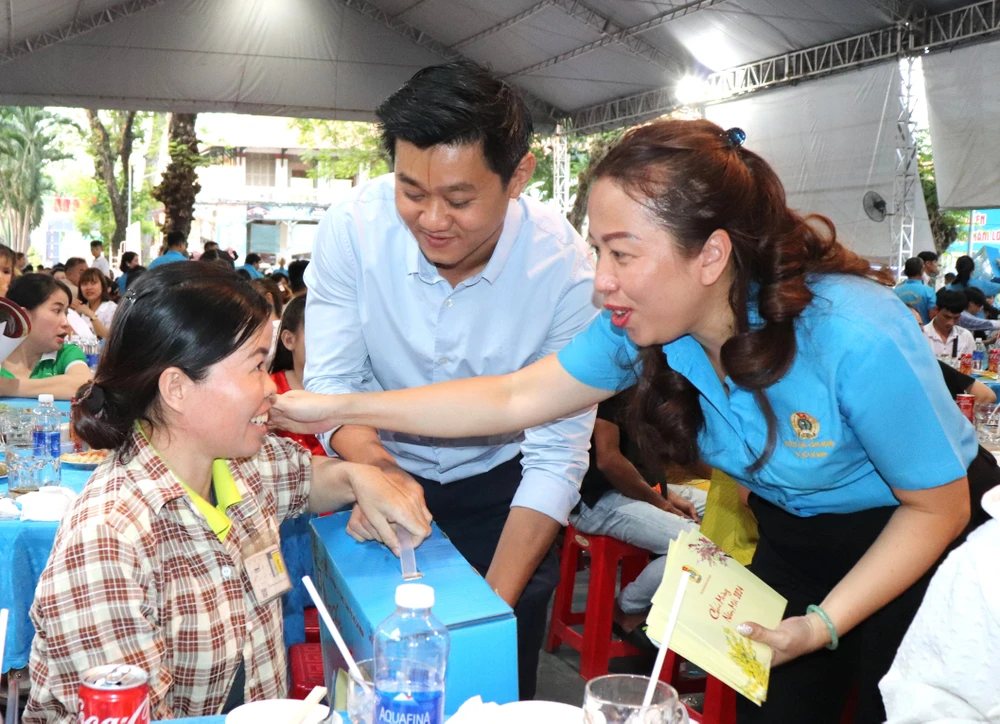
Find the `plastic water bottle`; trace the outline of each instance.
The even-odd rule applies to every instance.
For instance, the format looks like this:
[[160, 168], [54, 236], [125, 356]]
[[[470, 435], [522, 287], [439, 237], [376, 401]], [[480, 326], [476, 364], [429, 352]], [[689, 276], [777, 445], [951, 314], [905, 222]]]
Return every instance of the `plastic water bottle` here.
[[450, 640], [446, 627], [432, 615], [431, 608], [434, 603], [434, 589], [423, 584], [404, 584], [397, 587], [395, 598], [397, 610], [379, 625], [374, 634], [374, 679], [375, 687], [374, 724], [443, 724], [445, 705], [445, 676]]
[[39, 477], [39, 486], [60, 485], [61, 481], [60, 447], [61, 443], [60, 429], [62, 420], [62, 416], [54, 405], [54, 397], [50, 394], [43, 394], [38, 396], [38, 405], [33, 411], [33, 455], [40, 470]]
[[985, 370], [987, 366], [987, 353], [985, 344], [982, 340], [978, 340], [973, 355], [973, 369], [979, 371]]

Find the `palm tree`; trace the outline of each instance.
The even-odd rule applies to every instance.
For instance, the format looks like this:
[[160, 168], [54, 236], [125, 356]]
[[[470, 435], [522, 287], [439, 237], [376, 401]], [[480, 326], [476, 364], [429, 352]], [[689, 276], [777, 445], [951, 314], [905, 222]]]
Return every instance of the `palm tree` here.
[[16, 251], [27, 252], [30, 242], [30, 232], [42, 222], [44, 196], [53, 191], [53, 183], [44, 171], [48, 163], [69, 157], [59, 148], [57, 127], [68, 121], [42, 108], [32, 107], [0, 107], [0, 238]]

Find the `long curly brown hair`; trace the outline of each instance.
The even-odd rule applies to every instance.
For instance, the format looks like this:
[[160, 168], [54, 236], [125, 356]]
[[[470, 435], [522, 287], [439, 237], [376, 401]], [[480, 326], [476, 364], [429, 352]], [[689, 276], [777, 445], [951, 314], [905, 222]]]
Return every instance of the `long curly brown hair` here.
[[[796, 356], [795, 320], [814, 299], [806, 281], [809, 274], [841, 273], [864, 277], [884, 283], [883, 274], [838, 242], [833, 222], [821, 215], [801, 215], [788, 208], [783, 185], [771, 167], [759, 155], [731, 143], [721, 127], [707, 121], [664, 120], [631, 130], [595, 168], [595, 177], [612, 179], [655, 216], [687, 259], [697, 255], [713, 231], [726, 230], [732, 243], [733, 282], [728, 294], [735, 321], [735, 334], [722, 345], [720, 360], [736, 385], [753, 390], [768, 423], [767, 442], [749, 471], [758, 471], [774, 452], [778, 425], [765, 390], [786, 375]], [[688, 466], [698, 461], [697, 435], [705, 423], [697, 389], [682, 375], [671, 368], [660, 344], [640, 350], [641, 374], [632, 398], [630, 417], [638, 439], [646, 454], [662, 461]], [[747, 310], [755, 303], [762, 322], [751, 326]]]

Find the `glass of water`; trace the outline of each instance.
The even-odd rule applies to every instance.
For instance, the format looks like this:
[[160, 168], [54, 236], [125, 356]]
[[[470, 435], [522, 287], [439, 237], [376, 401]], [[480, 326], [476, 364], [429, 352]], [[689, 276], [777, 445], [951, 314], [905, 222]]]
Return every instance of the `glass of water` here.
[[649, 678], [635, 675], [608, 675], [591, 680], [586, 686], [584, 702], [584, 723], [592, 724], [685, 724], [689, 721], [686, 709], [679, 699], [676, 690], [661, 681], [656, 683], [650, 707], [642, 706]]
[[346, 709], [348, 718], [352, 724], [368, 724], [372, 723], [374, 698], [373, 667], [373, 659], [369, 659], [356, 662], [365, 682], [358, 682], [352, 674], [348, 671], [347, 677], [348, 683], [346, 702]]
[[8, 473], [8, 490], [10, 497], [15, 498], [25, 493], [37, 491], [39, 487], [38, 481], [43, 461], [35, 459], [32, 443], [15, 442], [6, 444], [6, 461]]

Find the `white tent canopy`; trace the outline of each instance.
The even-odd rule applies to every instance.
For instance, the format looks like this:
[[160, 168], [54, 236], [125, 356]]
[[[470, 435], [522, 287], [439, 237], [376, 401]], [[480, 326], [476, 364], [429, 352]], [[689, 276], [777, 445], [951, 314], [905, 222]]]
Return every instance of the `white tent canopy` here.
[[[896, 113], [900, 82], [898, 66], [893, 62], [855, 72], [707, 107], [706, 117], [724, 128], [739, 126], [747, 132], [747, 146], [769, 161], [785, 185], [789, 206], [803, 213], [819, 213], [833, 220], [842, 243], [875, 263], [889, 263], [891, 219], [876, 223], [866, 216], [861, 202], [868, 189], [879, 193], [892, 206], [895, 165]], [[922, 194], [917, 190], [914, 212], [914, 253], [934, 248]]]

